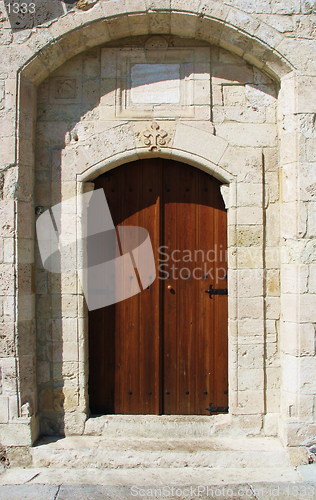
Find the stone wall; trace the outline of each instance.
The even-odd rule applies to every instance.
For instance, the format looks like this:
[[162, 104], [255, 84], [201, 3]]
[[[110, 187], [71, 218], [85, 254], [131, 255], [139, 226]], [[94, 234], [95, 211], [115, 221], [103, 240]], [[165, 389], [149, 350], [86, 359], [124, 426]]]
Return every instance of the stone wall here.
[[[233, 1], [131, 0], [125, 1], [103, 0], [86, 10], [77, 8], [45, 25], [13, 31], [1, 1], [0, 120], [1, 264], [1, 354], [0, 441], [5, 445], [28, 445], [37, 435], [40, 421], [44, 432], [81, 433], [87, 409], [86, 315], [76, 278], [52, 277], [34, 266], [36, 247], [34, 240], [35, 206], [46, 207], [81, 190], [103, 170], [151, 154], [139, 138], [154, 117], [168, 131], [168, 144], [158, 154], [180, 159], [210, 172], [228, 185], [229, 236], [230, 396], [231, 419], [228, 429], [254, 434], [281, 435], [284, 442], [291, 445], [307, 444], [316, 433], [315, 390], [316, 371], [315, 344], [315, 209], [315, 92], [315, 55], [312, 2], [295, 0]], [[163, 113], [136, 117], [134, 109], [125, 117], [116, 112], [111, 79], [102, 68], [102, 51], [123, 52], [126, 44], [141, 51], [148, 36], [163, 34], [170, 47], [209, 51], [207, 61], [195, 59], [194, 99], [185, 115], [175, 120]], [[212, 93], [210, 102], [204, 87], [210, 83]], [[198, 64], [209, 64], [211, 82], [206, 68], [199, 68]]]
[[[142, 139], [142, 132], [151, 127], [151, 122], [144, 119], [158, 117], [158, 126], [168, 133], [165, 146], [158, 152], [151, 152], [151, 156], [171, 154], [177, 147], [179, 156], [192, 148], [191, 141], [201, 157], [215, 162], [232, 178], [237, 191], [237, 200], [229, 202], [230, 278], [230, 321], [232, 366], [230, 379], [231, 391], [231, 412], [252, 415], [258, 429], [262, 428], [262, 413], [277, 414], [279, 407], [279, 389], [280, 377], [278, 344], [279, 300], [279, 196], [276, 149], [277, 145], [276, 111], [277, 85], [260, 71], [222, 49], [184, 39], [170, 37], [125, 39], [121, 48], [109, 47], [92, 49], [66, 63], [41, 84], [38, 91], [39, 96], [37, 125], [36, 204], [46, 208], [76, 194], [76, 174], [82, 174], [86, 168], [112, 157], [115, 151], [121, 150], [129, 162], [129, 153], [137, 150], [139, 158], [148, 153], [148, 147]], [[64, 430], [65, 413], [85, 408], [85, 387], [80, 386], [79, 373], [87, 373], [88, 366], [77, 353], [78, 325], [77, 281], [75, 275], [62, 277], [45, 273], [40, 262], [37, 271], [38, 315], [38, 369], [39, 409], [43, 416], [44, 433]], [[180, 106], [172, 103], [150, 105], [138, 103], [131, 104], [131, 89], [127, 88], [124, 102], [128, 102], [122, 110], [125, 70], [121, 74], [121, 65], [131, 58], [136, 63], [144, 59], [144, 47], [149, 44], [164, 48], [146, 49], [146, 61], [155, 60], [168, 62], [185, 60], [191, 71], [192, 91], [191, 101]], [[219, 157], [214, 160], [214, 144], [210, 142], [216, 137], [223, 144]], [[139, 95], [148, 92], [148, 86], [138, 87]], [[190, 89], [187, 85], [182, 91], [187, 100]], [[236, 281], [240, 290], [232, 289]], [[168, 85], [168, 100], [172, 90]], [[176, 79], [171, 84], [177, 89]], [[116, 79], [122, 84], [116, 88]], [[93, 177], [103, 170], [94, 171]], [[266, 266], [266, 281], [263, 271]], [[264, 266], [267, 254], [268, 264]]]

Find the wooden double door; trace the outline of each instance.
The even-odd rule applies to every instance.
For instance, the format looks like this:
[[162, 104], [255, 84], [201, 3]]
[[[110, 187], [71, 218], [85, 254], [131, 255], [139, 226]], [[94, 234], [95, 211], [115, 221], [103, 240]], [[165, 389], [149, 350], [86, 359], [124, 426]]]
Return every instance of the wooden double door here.
[[118, 167], [99, 177], [95, 182], [95, 189], [103, 187], [115, 225], [142, 226], [149, 232], [156, 262], [157, 277], [151, 286], [140, 293], [123, 301], [89, 313], [89, 387], [90, 409], [93, 414], [210, 414], [209, 406], [221, 407], [213, 413], [225, 411], [228, 402], [227, 294], [227, 261], [227, 226], [226, 213], [220, 191], [220, 183], [208, 174], [188, 165], [165, 159], [147, 159]]

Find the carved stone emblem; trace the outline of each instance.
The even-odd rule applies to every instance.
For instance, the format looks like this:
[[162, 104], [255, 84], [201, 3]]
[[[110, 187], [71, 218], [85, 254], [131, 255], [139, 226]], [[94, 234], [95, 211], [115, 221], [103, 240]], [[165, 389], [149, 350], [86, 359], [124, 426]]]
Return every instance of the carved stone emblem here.
[[55, 96], [54, 94], [55, 99], [71, 99], [76, 98], [77, 94], [77, 92], [76, 79], [66, 78], [57, 78], [55, 84]]
[[148, 50], [167, 49], [168, 45], [168, 42], [163, 36], [155, 35], [153, 36], [152, 36], [146, 41], [145, 45], [145, 49]]
[[142, 134], [142, 138], [145, 145], [149, 147], [149, 151], [155, 151], [159, 150], [161, 146], [166, 146], [167, 142], [168, 134], [165, 130], [161, 129], [157, 122], [153, 122], [150, 127], [150, 129], [146, 129]]

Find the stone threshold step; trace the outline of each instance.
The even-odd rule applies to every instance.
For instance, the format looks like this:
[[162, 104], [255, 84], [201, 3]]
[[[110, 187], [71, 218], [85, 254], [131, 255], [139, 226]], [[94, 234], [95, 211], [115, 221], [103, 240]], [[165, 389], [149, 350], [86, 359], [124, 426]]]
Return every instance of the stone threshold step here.
[[147, 439], [101, 438], [84, 436], [51, 439], [47, 438], [41, 440], [31, 450], [33, 467], [59, 466], [66, 467], [81, 467], [122, 468], [145, 467], [251, 467], [285, 467], [289, 466], [287, 454], [278, 440], [271, 438], [253, 438], [232, 440], [215, 438], [209, 439]]
[[[303, 479], [300, 473], [293, 468], [236, 468], [178, 468], [175, 475], [175, 468], [136, 468], [122, 469], [74, 468], [45, 467], [41, 468], [9, 468], [0, 475], [0, 485], [29, 484], [74, 484], [123, 486], [129, 488], [136, 485], [146, 486], [179, 485], [224, 485], [246, 483], [267, 482], [266, 486], [276, 481], [280, 484], [290, 481], [292, 485]], [[113, 498], [117, 498], [114, 494]]]
[[84, 435], [99, 436], [103, 435], [110, 436], [121, 436], [132, 435], [135, 437], [144, 437], [163, 438], [167, 435], [174, 438], [190, 436], [195, 437], [210, 437], [215, 434], [227, 432], [227, 429], [231, 421], [231, 415], [223, 414], [210, 416], [178, 415], [107, 415], [90, 417], [85, 424]]

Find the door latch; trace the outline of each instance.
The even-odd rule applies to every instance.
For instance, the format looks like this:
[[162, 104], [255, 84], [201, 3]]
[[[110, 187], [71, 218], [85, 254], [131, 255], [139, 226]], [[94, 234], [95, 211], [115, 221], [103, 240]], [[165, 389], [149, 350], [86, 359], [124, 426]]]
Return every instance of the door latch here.
[[210, 284], [209, 289], [210, 290], [205, 290], [205, 293], [208, 293], [210, 298], [212, 298], [213, 295], [227, 295], [228, 293], [228, 289], [214, 289], [212, 284]]
[[207, 408], [205, 408], [205, 410], [210, 412], [211, 413], [228, 413], [228, 407], [212, 406], [213, 405], [212, 401], [210, 404], [209, 402], [209, 407]]

